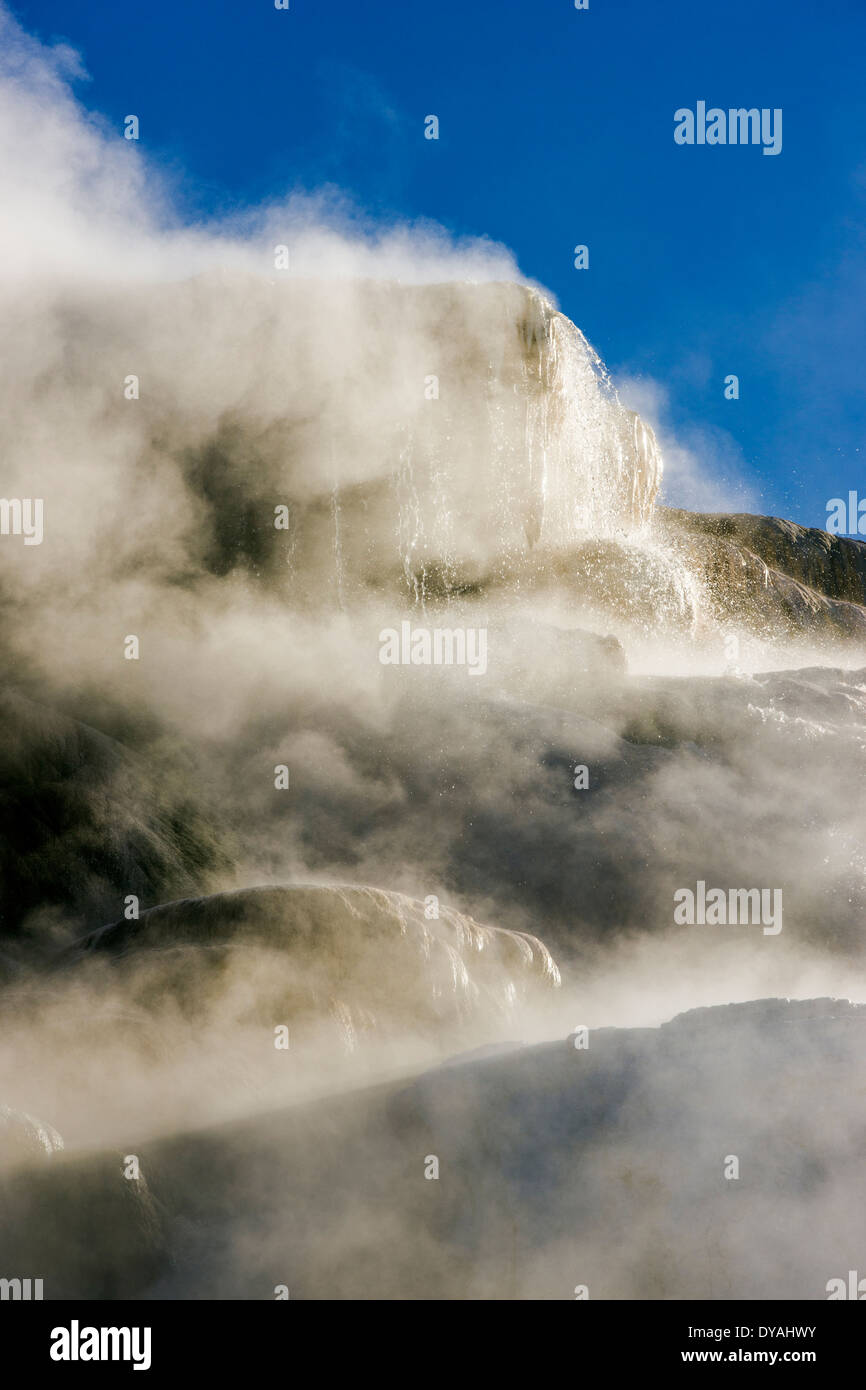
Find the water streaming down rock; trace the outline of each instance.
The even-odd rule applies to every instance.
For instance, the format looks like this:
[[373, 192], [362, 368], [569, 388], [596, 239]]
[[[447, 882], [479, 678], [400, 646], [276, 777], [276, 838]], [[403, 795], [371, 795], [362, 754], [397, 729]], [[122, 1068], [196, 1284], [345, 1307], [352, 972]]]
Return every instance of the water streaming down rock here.
[[0, 1102], [0, 1173], [50, 1158], [54, 1154], [64, 1150], [64, 1140], [52, 1126], [25, 1112], [16, 1111]]
[[[38, 379], [52, 384], [38, 399], [43, 428], [63, 444], [63, 467], [46, 467], [41, 480], [46, 515], [75, 517], [75, 524], [21, 574], [8, 547], [0, 559], [23, 628], [70, 586], [69, 613], [81, 613], [81, 590], [131, 591], [142, 582], [184, 591], [228, 577], [254, 581], [294, 610], [353, 610], [369, 596], [415, 606], [446, 599], [557, 589], [571, 602], [570, 624], [584, 621], [616, 631], [692, 636], [739, 622], [765, 639], [792, 634], [863, 641], [862, 572], [857, 541], [824, 564], [819, 541], [787, 574], [784, 553], [804, 549], [789, 529], [765, 544], [755, 527], [734, 537], [682, 532], [656, 513], [663, 461], [650, 426], [621, 405], [600, 359], [579, 330], [537, 289], [512, 283], [410, 285], [378, 280], [281, 280], [213, 270], [184, 282], [141, 287], [103, 285], [64, 289], [53, 308], [51, 340]], [[29, 489], [28, 359], [21, 359], [0, 385], [0, 436], [10, 491]], [[132, 409], [115, 391], [117, 355], [133, 351], [144, 390]], [[812, 586], [817, 574], [834, 568], [844, 577], [821, 597]], [[83, 507], [74, 480], [83, 475], [98, 508]], [[72, 631], [66, 615], [57, 617], [59, 646]], [[276, 505], [288, 510], [287, 530], [273, 525]]]
[[[488, 301], [495, 321], [474, 362], [464, 348], [458, 378], [447, 357], [425, 414], [409, 423], [397, 490], [403, 567], [406, 575], [454, 574], [474, 558], [511, 570], [519, 566], [533, 546], [562, 550], [588, 537], [630, 534], [648, 522], [661, 479], [662, 461], [653, 433], [637, 416], [621, 407], [603, 365], [578, 329], [537, 292], [512, 286], [476, 287], [459, 287], [460, 313], [473, 312], [473, 300]], [[453, 341], [447, 315], [440, 323], [443, 346]], [[486, 379], [483, 403], [478, 385]]]
[[[399, 466], [382, 497], [382, 506], [396, 509], [401, 571], [410, 596], [420, 601], [482, 583], [508, 582], [533, 565], [533, 551], [558, 552], [591, 537], [616, 537], [636, 533], [649, 521], [662, 473], [661, 455], [651, 429], [620, 404], [603, 365], [580, 331], [535, 290], [498, 286], [439, 286], [413, 293], [443, 307], [436, 323], [437, 372], [428, 374], [424, 407], [412, 409], [403, 428]], [[484, 340], [473, 343], [460, 333], [458, 318], [464, 315], [487, 322]]]
[[[599, 358], [578, 329], [537, 290], [516, 284], [405, 285], [384, 281], [269, 280], [214, 271], [182, 283], [119, 291], [111, 287], [65, 292], [55, 311], [56, 349], [64, 370], [50, 401], [54, 430], [65, 439], [69, 469], [84, 468], [90, 440], [99, 437], [106, 466], [92, 475], [105, 526], [121, 520], [131, 486], [139, 504], [136, 562], [178, 577], [180, 550], [186, 565], [220, 577], [241, 569], [277, 585], [291, 602], [350, 603], [361, 590], [399, 583], [415, 598], [442, 583], [519, 570], [535, 550], [561, 550], [588, 538], [628, 536], [648, 523], [663, 470], [653, 431], [621, 405]], [[27, 465], [19, 407], [23, 384], [10, 378], [0, 413], [0, 433], [11, 476]], [[116, 354], [133, 344], [143, 391], [132, 412], [113, 393]], [[60, 516], [70, 505], [68, 474], [45, 479], [45, 512]], [[148, 479], [158, 478], [174, 512], [156, 517]], [[272, 526], [277, 501], [290, 508], [290, 538]], [[232, 351], [214, 350], [229, 337]]]
[[[187, 1013], [205, 1019], [214, 1006], [213, 975], [220, 974], [219, 1017], [223, 1025], [289, 1018], [296, 1040], [310, 1022], [330, 1017], [350, 1051], [361, 1033], [413, 1028], [432, 1037], [453, 1033], [481, 1016], [487, 1025], [491, 1015], [511, 1019], [515, 1005], [529, 997], [537, 1001], [560, 984], [559, 971], [544, 944], [531, 935], [483, 926], [442, 904], [432, 917], [423, 904], [400, 894], [366, 887], [285, 886], [266, 887], [169, 903], [147, 910], [135, 922], [121, 919], [89, 935], [66, 953], [69, 961], [113, 957], [128, 978], [128, 1002], [140, 1003], [157, 982], [159, 999], [180, 998]], [[243, 981], [232, 1010], [233, 982]]]

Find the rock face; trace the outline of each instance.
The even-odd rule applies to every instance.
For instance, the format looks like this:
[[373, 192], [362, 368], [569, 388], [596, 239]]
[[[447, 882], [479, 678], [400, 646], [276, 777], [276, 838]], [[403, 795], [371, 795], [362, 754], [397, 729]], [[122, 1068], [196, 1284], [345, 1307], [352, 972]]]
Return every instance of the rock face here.
[[706, 515], [661, 508], [656, 513], [656, 531], [684, 553], [706, 585], [718, 621], [738, 621], [761, 637], [789, 635], [833, 639], [866, 647], [866, 543], [832, 535], [816, 529], [808, 529], [786, 520], [748, 515]]
[[665, 515], [685, 528], [730, 541], [758, 556], [767, 565], [830, 599], [866, 604], [866, 543], [853, 538], [835, 536], [817, 528], [806, 528], [788, 520], [746, 514], [710, 515], [665, 509]]
[[826, 1299], [828, 1281], [857, 1268], [866, 1235], [866, 1213], [859, 1198], [866, 1127], [859, 1080], [866, 1029], [866, 1008], [828, 999], [791, 1002], [773, 999], [690, 1012], [659, 1028], [591, 1030], [586, 1048], [567, 1041], [455, 1061], [403, 1084], [287, 1111], [228, 1128], [139, 1146], [147, 1210], [132, 1206], [121, 1162], [102, 1157], [67, 1161], [8, 1185], [3, 1248], [16, 1267], [46, 1270], [46, 1297], [272, 1298], [276, 1285], [288, 1285], [292, 1299], [573, 1299], [579, 1285], [594, 1299]]

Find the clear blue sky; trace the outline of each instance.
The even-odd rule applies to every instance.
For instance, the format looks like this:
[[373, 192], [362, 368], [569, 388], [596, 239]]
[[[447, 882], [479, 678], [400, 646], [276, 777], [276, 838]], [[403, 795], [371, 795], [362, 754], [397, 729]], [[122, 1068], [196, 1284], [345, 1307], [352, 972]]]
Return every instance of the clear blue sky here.
[[[117, 0], [13, 0], [12, 9], [27, 29], [44, 40], [65, 39], [80, 51], [92, 80], [77, 89], [84, 103], [119, 124], [129, 111], [140, 115], [146, 152], [185, 175], [191, 214], [225, 210], [329, 182], [340, 185], [374, 216], [436, 219], [457, 234], [486, 235], [513, 248], [523, 272], [550, 287], [617, 376], [647, 375], [668, 387], [671, 427], [687, 441], [696, 427], [723, 432], [721, 449], [739, 453], [762, 510], [823, 526], [828, 497], [866, 490], [866, 274], [864, 220], [866, 201], [866, 2], [860, 0], [594, 0], [579, 13], [571, 0], [294, 0], [288, 13], [275, 11], [271, 0], [150, 0], [135, 6]], [[678, 147], [673, 140], [673, 111], [703, 99], [715, 105], [783, 108], [783, 153], [769, 158], [753, 147]], [[433, 112], [441, 119], [439, 143], [423, 140], [423, 117]], [[729, 372], [740, 376], [740, 401], [725, 401], [722, 381]], [[590, 270], [573, 269], [574, 244], [590, 246]]]

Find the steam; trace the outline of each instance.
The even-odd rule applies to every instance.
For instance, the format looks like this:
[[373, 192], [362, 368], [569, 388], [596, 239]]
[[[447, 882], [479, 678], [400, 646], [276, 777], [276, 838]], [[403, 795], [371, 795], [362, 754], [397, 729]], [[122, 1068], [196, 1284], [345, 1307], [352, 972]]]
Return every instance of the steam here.
[[663, 499], [667, 505], [705, 512], [750, 512], [759, 510], [759, 496], [741, 452], [733, 437], [725, 431], [704, 426], [675, 430], [670, 426], [670, 392], [664, 384], [648, 376], [618, 376], [618, 389], [622, 399], [652, 425], [659, 439], [665, 460], [665, 483]]

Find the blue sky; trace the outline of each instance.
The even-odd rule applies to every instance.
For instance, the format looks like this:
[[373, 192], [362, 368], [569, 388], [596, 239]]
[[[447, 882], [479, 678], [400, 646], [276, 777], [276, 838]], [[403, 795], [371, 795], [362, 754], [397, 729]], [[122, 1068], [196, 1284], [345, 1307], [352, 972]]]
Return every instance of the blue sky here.
[[[29, 0], [11, 6], [24, 27], [45, 41], [65, 40], [79, 50], [91, 79], [76, 88], [83, 103], [121, 127], [126, 113], [140, 115], [144, 151], [180, 176], [188, 217], [217, 214], [326, 184], [338, 185], [366, 213], [383, 220], [433, 218], [458, 235], [485, 235], [512, 248], [524, 274], [545, 284], [593, 343], [634, 403], [655, 399], [664, 429], [723, 481], [745, 478], [751, 508], [824, 526], [828, 497], [866, 491], [866, 313], [866, 158], [865, 7], [862, 0], [729, 0], [725, 4], [680, 0], [590, 0], [589, 11], [575, 11], [572, 0], [363, 0], [292, 0], [289, 12], [276, 11], [270, 0], [215, 0], [190, 6], [159, 0], [133, 7], [111, 0]], [[703, 99], [710, 105], [783, 108], [783, 150], [776, 158], [753, 147], [680, 147], [673, 142], [673, 111]], [[423, 139], [424, 116], [440, 117], [440, 141]], [[573, 269], [573, 246], [589, 245], [590, 269]], [[740, 400], [724, 400], [724, 377], [739, 376]]]

